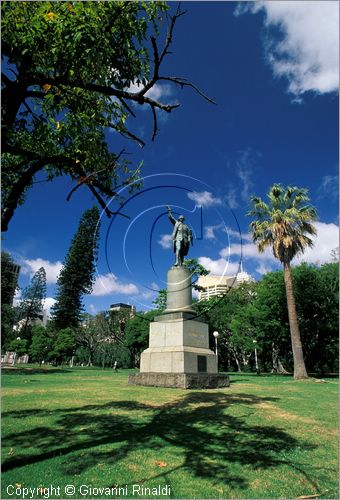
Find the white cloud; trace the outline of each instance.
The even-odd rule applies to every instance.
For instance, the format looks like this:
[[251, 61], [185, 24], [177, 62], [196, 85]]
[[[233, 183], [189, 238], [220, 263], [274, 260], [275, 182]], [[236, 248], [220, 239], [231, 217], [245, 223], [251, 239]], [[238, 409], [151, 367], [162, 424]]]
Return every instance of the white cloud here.
[[320, 186], [318, 191], [319, 195], [319, 198], [330, 198], [334, 200], [338, 199], [339, 191], [339, 179], [337, 175], [331, 176], [332, 175], [327, 175], [322, 177], [321, 185]]
[[[155, 83], [152, 88], [146, 92], [145, 96], [149, 97], [151, 99], [158, 101], [164, 97], [167, 97], [172, 95], [172, 88], [170, 84], [161, 84]], [[143, 87], [143, 85], [135, 83], [134, 83], [126, 90], [129, 92], [136, 93], [140, 91]], [[142, 106], [141, 105], [141, 109], [148, 109], [148, 107]]]
[[237, 230], [234, 230], [227, 226], [224, 228], [224, 232], [226, 232], [229, 236], [230, 239], [235, 238], [239, 240], [242, 238], [243, 241], [252, 241], [252, 237], [250, 233], [241, 233]]
[[230, 208], [235, 209], [240, 206], [240, 200], [248, 204], [254, 184], [252, 179], [254, 172], [254, 170], [257, 166], [261, 154], [249, 147], [238, 151], [236, 159], [228, 162], [228, 167], [234, 172], [238, 179], [237, 188], [232, 182], [229, 186], [225, 198]]
[[265, 263], [261, 262], [257, 268], [254, 270], [258, 273], [262, 275], [272, 271], [274, 269], [269, 265], [268, 265]]
[[154, 282], [153, 281], [150, 285], [150, 289], [151, 288], [155, 291], [161, 290], [160, 289], [160, 288], [158, 284]]
[[[271, 249], [267, 248], [263, 253], [259, 253], [255, 244], [250, 242], [242, 245], [242, 257], [247, 258], [259, 260], [270, 260], [275, 261], [275, 257], [274, 257]], [[220, 257], [237, 256], [239, 259], [241, 256], [241, 245], [238, 243], [234, 243], [229, 246], [224, 247], [220, 252]]]
[[93, 290], [91, 295], [96, 296], [101, 296], [113, 294], [113, 293], [129, 295], [137, 294], [139, 293], [138, 289], [135, 284], [131, 283], [124, 283], [120, 282], [118, 278], [113, 274], [109, 273], [105, 275], [98, 275], [93, 286]]
[[44, 302], [43, 307], [43, 308], [46, 313], [48, 317], [50, 317], [51, 311], [52, 306], [56, 303], [56, 300], [52, 297], [47, 297]]
[[251, 190], [254, 184], [252, 180], [253, 171], [258, 159], [261, 155], [257, 152], [250, 148], [244, 150], [238, 151], [238, 157], [235, 163], [235, 167], [242, 186], [241, 192], [241, 196], [242, 200], [248, 203], [251, 194]]
[[15, 306], [19, 305], [22, 294], [20, 289], [17, 289], [14, 296], [13, 301], [13, 305]]
[[228, 262], [228, 260], [221, 258], [215, 260], [208, 257], [203, 256], [198, 258], [198, 262], [211, 272], [212, 275], [226, 275], [224, 276], [234, 275], [238, 272], [239, 268], [239, 262]]
[[[296, 265], [302, 262], [306, 262], [312, 264], [322, 264], [327, 262], [331, 262], [331, 251], [339, 245], [339, 227], [333, 223], [315, 222], [315, 226], [318, 234], [312, 239], [314, 243], [313, 247], [308, 247], [304, 253], [293, 259], [292, 264]], [[257, 249], [256, 244], [250, 242], [242, 245], [242, 255], [244, 260], [251, 259], [259, 264], [256, 271], [262, 274], [271, 270], [274, 263], [279, 264], [279, 262], [274, 256], [271, 248], [267, 248], [262, 254]], [[219, 253], [222, 259], [230, 257], [235, 257], [240, 258], [241, 252], [241, 245], [233, 243], [229, 246], [224, 247]]]
[[206, 239], [215, 240], [216, 238], [216, 236], [215, 232], [223, 228], [225, 226], [222, 224], [223, 223], [215, 225], [207, 226], [204, 227], [204, 238]]
[[23, 261], [22, 270], [22, 274], [29, 274], [32, 276], [39, 268], [44, 267], [46, 274], [46, 279], [47, 283], [56, 283], [59, 274], [63, 266], [60, 261], [55, 262], [51, 262], [42, 258], [32, 259], [33, 260], [26, 259]]
[[237, 200], [236, 189], [232, 188], [230, 188], [225, 196], [226, 200], [228, 204], [231, 209], [235, 209], [239, 207], [239, 204]]
[[144, 291], [141, 295], [143, 299], [147, 299], [154, 298], [157, 296], [157, 293], [159, 290], [160, 289], [157, 283], [153, 282], [149, 285], [150, 290], [148, 290]]
[[223, 202], [222, 201], [219, 197], [214, 197], [211, 192], [205, 191], [200, 192], [192, 191], [194, 192], [189, 192], [187, 195], [189, 199], [193, 200], [196, 204], [201, 206], [208, 207], [215, 205], [219, 205]]
[[95, 315], [98, 311], [96, 307], [95, 308], [94, 304], [89, 304], [89, 309], [90, 313]]
[[316, 222], [315, 224], [317, 231], [317, 235], [313, 238], [314, 246], [310, 248], [307, 248], [305, 252], [294, 259], [293, 264], [304, 262], [317, 264], [321, 264], [332, 261], [331, 252], [333, 249], [339, 246], [339, 226], [333, 223]]
[[[266, 57], [276, 77], [285, 77], [288, 81], [288, 91], [298, 98], [307, 91], [312, 91], [320, 94], [338, 91], [339, 27], [339, 7], [338, 2], [321, 0], [323, 1], [260, 1], [239, 6], [235, 12], [236, 16], [245, 12], [256, 13], [260, 11], [265, 11], [265, 24], [268, 29], [265, 45]], [[280, 35], [273, 35], [273, 27], [281, 31]]]
[[[231, 227], [227, 226], [223, 223], [219, 223], [221, 224], [212, 225], [204, 227], [204, 238], [210, 240], [217, 240], [217, 232], [220, 231], [223, 233], [227, 234], [230, 240], [235, 240], [240, 241], [242, 236], [242, 242], [248, 241], [252, 241], [252, 237], [251, 237], [250, 233], [242, 233], [237, 230], [231, 228]], [[225, 240], [225, 236], [223, 239]]]
[[163, 234], [158, 241], [158, 244], [164, 249], [168, 249], [172, 247], [172, 236], [168, 234]]

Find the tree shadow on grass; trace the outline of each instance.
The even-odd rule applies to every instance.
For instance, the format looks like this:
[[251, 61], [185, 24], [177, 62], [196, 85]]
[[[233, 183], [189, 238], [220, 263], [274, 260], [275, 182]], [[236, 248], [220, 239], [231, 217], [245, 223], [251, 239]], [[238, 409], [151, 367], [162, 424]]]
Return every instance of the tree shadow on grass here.
[[17, 367], [14, 367], [10, 368], [2, 368], [1, 372], [3, 373], [1, 374], [12, 375], [26, 375], [26, 376], [38, 374], [39, 375], [46, 375], [60, 373], [68, 373], [72, 371], [71, 369], [59, 368], [33, 368], [25, 367], [21, 368]]
[[[54, 411], [38, 410], [34, 409], [3, 414], [7, 417], [56, 416], [50, 427], [44, 426], [38, 427], [6, 436], [6, 444], [17, 451], [21, 449], [26, 452], [32, 445], [40, 452], [8, 458], [3, 464], [3, 472], [30, 464], [37, 463], [62, 455], [66, 457], [62, 473], [66, 475], [78, 474], [100, 463], [114, 464], [128, 457], [133, 452], [155, 450], [155, 456], [160, 457], [163, 449], [170, 446], [178, 450], [178, 455], [183, 454], [183, 463], [152, 477], [141, 478], [142, 481], [168, 475], [179, 469], [185, 470], [194, 476], [210, 478], [230, 486], [235, 485], [239, 488], [246, 488], [248, 484], [245, 478], [236, 475], [230, 471], [230, 465], [236, 464], [266, 469], [287, 463], [282, 460], [283, 454], [297, 447], [309, 450], [315, 447], [291, 436], [281, 428], [271, 425], [257, 425], [249, 423], [248, 419], [256, 410], [256, 406], [279, 398], [263, 398], [245, 394], [229, 394], [222, 392], [190, 392], [174, 402], [159, 406], [155, 406], [131, 401], [116, 401], [101, 405], [89, 405], [78, 408], [65, 408]], [[232, 416], [230, 410], [233, 405], [244, 408], [244, 414], [240, 416]], [[312, 479], [307, 479], [314, 485]]]

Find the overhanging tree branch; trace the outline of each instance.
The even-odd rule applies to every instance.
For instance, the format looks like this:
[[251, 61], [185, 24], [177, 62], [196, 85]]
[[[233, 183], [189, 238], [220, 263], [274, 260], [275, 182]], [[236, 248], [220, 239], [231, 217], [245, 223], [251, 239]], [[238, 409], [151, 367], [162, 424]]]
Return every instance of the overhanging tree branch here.
[[[9, 67], [3, 77], [3, 152], [9, 155], [6, 159], [6, 168], [11, 169], [15, 182], [6, 186], [6, 195], [4, 200], [3, 229], [7, 229], [8, 223], [25, 191], [31, 184], [35, 174], [47, 165], [52, 167], [50, 177], [54, 177], [54, 173], [70, 175], [79, 184], [68, 194], [68, 200], [79, 187], [85, 183], [109, 217], [113, 212], [108, 209], [106, 197], [111, 198], [116, 194], [110, 187], [112, 178], [116, 179], [117, 162], [110, 163], [109, 145], [105, 141], [105, 128], [109, 127], [118, 131], [120, 135], [133, 140], [143, 147], [146, 143], [127, 128], [125, 122], [127, 115], [136, 117], [136, 105], [149, 106], [153, 120], [152, 141], [158, 133], [157, 109], [168, 113], [179, 107], [180, 103], [167, 103], [152, 97], [148, 92], [159, 82], [166, 81], [179, 86], [191, 88], [209, 102], [215, 102], [183, 77], [161, 75], [160, 68], [170, 48], [177, 19], [186, 13], [179, 8], [171, 18], [163, 49], [159, 49], [155, 35], [149, 37], [147, 23], [157, 23], [164, 10], [164, 6], [156, 6], [152, 14], [134, 3], [119, 4], [114, 2], [90, 3], [79, 3], [82, 14], [90, 15], [95, 31], [90, 33], [101, 33], [89, 43], [83, 33], [87, 28], [82, 29], [80, 38], [75, 36], [67, 47], [52, 47], [43, 44], [37, 48], [45, 31], [23, 30], [26, 38], [12, 37], [13, 27], [20, 16], [36, 16], [36, 26], [40, 26], [41, 13], [32, 2], [23, 12], [19, 5], [12, 8], [5, 6], [3, 10], [3, 54], [10, 59], [17, 72], [13, 81], [8, 76]], [[55, 6], [56, 17], [43, 28], [52, 33], [54, 29], [78, 32], [79, 26], [78, 17], [67, 14], [58, 2]], [[109, 20], [103, 29], [108, 43], [103, 46], [102, 42], [103, 30], [97, 30], [98, 11]], [[96, 47], [104, 62], [102, 71], [91, 58], [92, 47]], [[42, 115], [44, 125], [34, 119], [34, 107], [24, 101], [28, 98], [32, 99]], [[116, 35], [130, 46], [129, 52], [124, 44], [120, 47], [111, 43]], [[97, 155], [100, 164], [106, 166], [98, 171], [92, 159]], [[84, 52], [91, 54], [78, 66], [76, 57], [81, 57]], [[151, 41], [151, 55], [154, 61], [150, 64], [150, 49], [145, 45], [148, 37]], [[112, 34], [112, 27], [118, 18], [117, 35]], [[36, 58], [36, 50], [44, 50], [42, 59]], [[20, 172], [14, 169], [15, 161], [21, 164]], [[132, 85], [142, 81], [136, 91], [132, 91]], [[60, 151], [65, 153], [51, 155], [49, 151]], [[27, 109], [21, 117], [22, 105]], [[37, 143], [41, 152], [34, 152]], [[50, 15], [47, 9], [45, 17]], [[144, 26], [139, 22], [144, 19]], [[32, 145], [29, 139], [31, 133]]]

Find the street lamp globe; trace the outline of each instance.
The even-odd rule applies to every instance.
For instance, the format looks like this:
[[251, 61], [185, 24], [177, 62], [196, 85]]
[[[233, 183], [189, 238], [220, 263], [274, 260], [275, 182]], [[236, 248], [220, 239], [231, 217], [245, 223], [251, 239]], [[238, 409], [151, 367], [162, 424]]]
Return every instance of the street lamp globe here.
[[218, 331], [214, 331], [213, 334], [213, 335], [215, 338], [216, 340], [218, 338], [219, 334], [219, 332]]

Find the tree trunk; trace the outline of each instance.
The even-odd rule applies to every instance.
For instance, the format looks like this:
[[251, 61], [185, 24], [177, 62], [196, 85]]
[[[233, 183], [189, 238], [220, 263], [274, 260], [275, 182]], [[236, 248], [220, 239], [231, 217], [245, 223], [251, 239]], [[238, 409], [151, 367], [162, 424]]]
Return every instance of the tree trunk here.
[[272, 346], [272, 368], [271, 373], [285, 374], [289, 374], [288, 373], [282, 364], [282, 363], [279, 357], [279, 350], [273, 343]]
[[286, 291], [288, 312], [290, 328], [293, 355], [294, 369], [294, 379], [299, 379], [308, 378], [304, 360], [297, 315], [296, 308], [290, 263], [285, 261], [284, 266], [284, 278]]
[[238, 372], [242, 372], [241, 368], [241, 364], [235, 351], [236, 350], [232, 350], [233, 356], [237, 365], [237, 370]]

